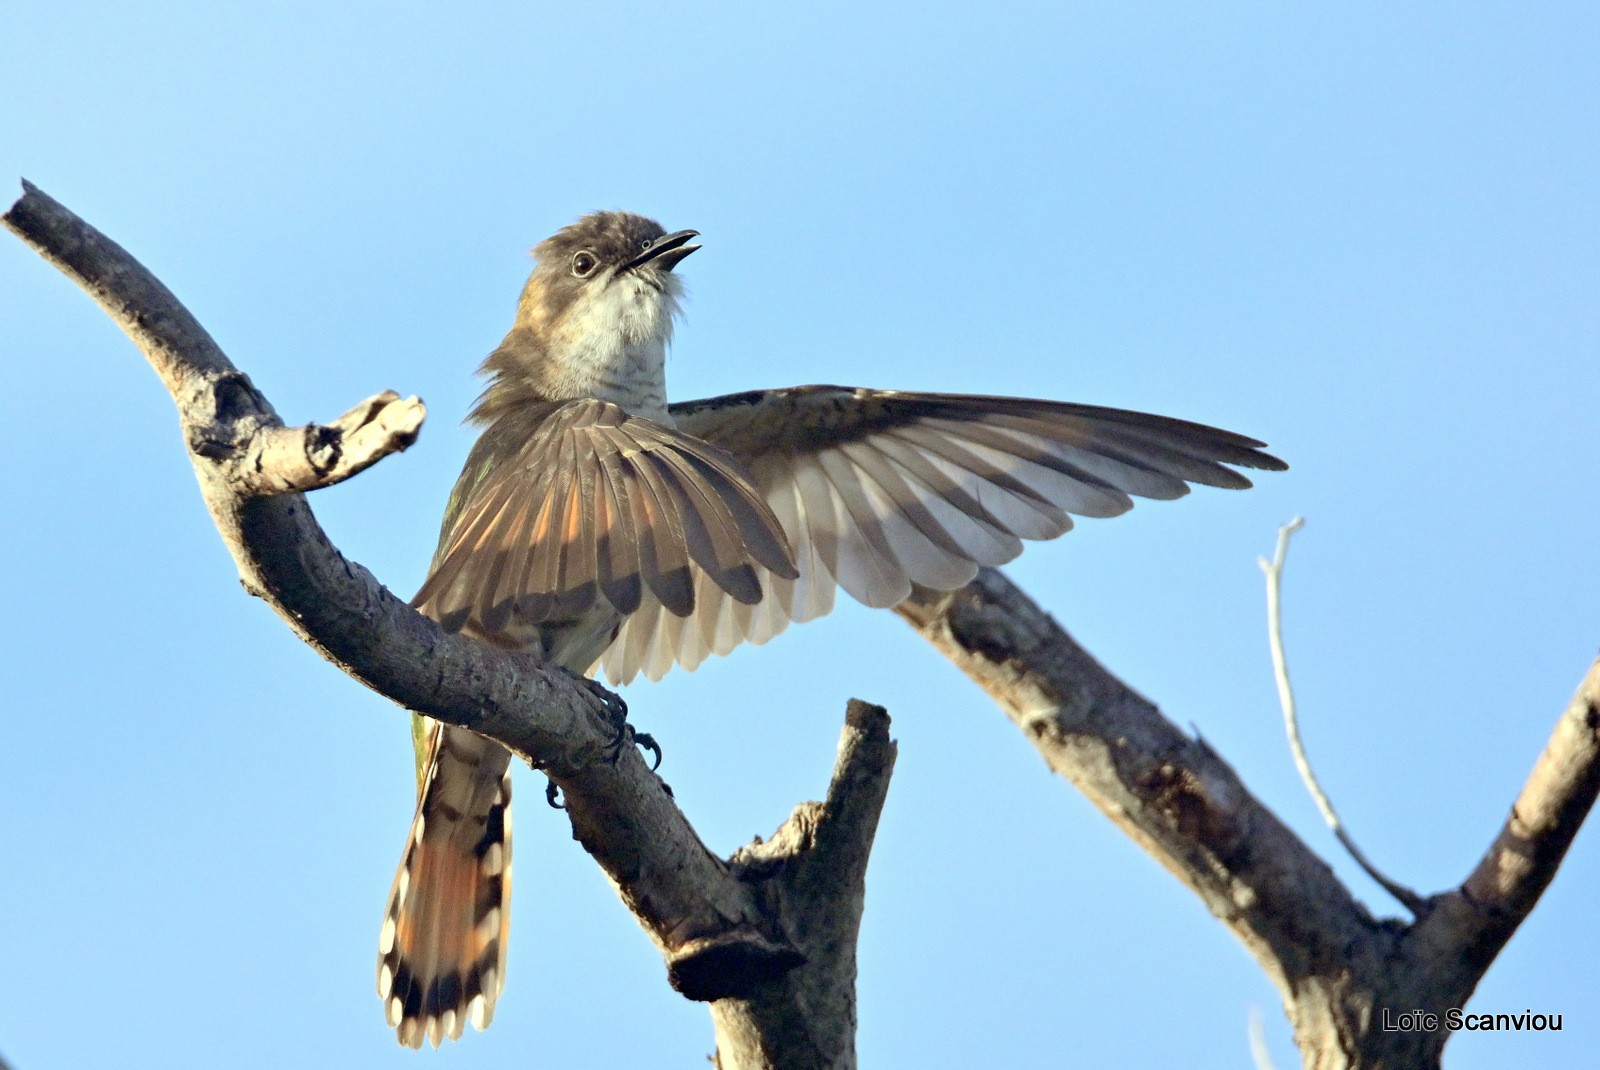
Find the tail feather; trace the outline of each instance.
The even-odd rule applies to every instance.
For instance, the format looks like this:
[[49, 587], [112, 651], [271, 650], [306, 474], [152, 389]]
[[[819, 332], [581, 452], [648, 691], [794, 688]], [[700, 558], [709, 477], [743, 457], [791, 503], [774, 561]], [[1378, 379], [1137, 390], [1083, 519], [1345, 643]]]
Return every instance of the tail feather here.
[[386, 907], [378, 956], [377, 987], [389, 1022], [404, 1045], [417, 1049], [426, 1038], [437, 1048], [444, 1038], [459, 1039], [468, 1020], [480, 1031], [488, 1026], [504, 983], [511, 882], [511, 831], [509, 753], [500, 745], [463, 729], [435, 724], [416, 815]]

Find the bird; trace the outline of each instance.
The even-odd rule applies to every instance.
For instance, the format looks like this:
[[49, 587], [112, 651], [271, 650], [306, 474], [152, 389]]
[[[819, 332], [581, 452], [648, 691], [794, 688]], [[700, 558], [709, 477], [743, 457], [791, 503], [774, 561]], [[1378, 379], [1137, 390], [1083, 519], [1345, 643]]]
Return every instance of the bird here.
[[[1252, 438], [1193, 422], [1113, 408], [1021, 398], [811, 385], [673, 402], [667, 396], [665, 360], [684, 292], [677, 266], [697, 249], [695, 230], [668, 232], [654, 220], [624, 211], [588, 213], [538, 245], [511, 327], [479, 369], [488, 381], [467, 418], [481, 429], [449, 498], [430, 570], [411, 604], [444, 628], [581, 673], [601, 671], [614, 686], [683, 669], [829, 613], [838, 587], [869, 607], [893, 607], [917, 588], [953, 590], [1021, 553], [1023, 541], [1051, 539], [1072, 528], [1073, 516], [1110, 517], [1130, 509], [1133, 496], [1173, 500], [1197, 484], [1241, 490], [1252, 483], [1238, 468], [1277, 471], [1287, 467]], [[488, 1026], [505, 981], [512, 862], [510, 752], [484, 736], [414, 715], [419, 800], [381, 928], [377, 985], [390, 1027], [412, 1049]]]

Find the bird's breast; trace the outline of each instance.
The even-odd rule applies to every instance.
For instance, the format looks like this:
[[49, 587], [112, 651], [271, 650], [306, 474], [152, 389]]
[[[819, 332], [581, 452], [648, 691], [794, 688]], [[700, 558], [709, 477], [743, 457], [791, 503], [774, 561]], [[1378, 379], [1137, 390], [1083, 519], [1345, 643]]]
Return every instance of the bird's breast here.
[[594, 397], [617, 404], [632, 414], [669, 424], [664, 363], [677, 304], [670, 295], [646, 286], [623, 284], [617, 284], [592, 299], [578, 302], [568, 313], [555, 336], [556, 366], [561, 370], [560, 394], [569, 397]]

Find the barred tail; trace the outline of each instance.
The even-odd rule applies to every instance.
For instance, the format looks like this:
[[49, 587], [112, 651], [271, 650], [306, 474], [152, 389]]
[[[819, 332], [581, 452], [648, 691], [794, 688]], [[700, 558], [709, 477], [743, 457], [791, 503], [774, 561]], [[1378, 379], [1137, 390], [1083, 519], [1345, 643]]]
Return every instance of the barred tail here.
[[443, 1038], [459, 1039], [468, 1019], [480, 1031], [488, 1026], [504, 983], [511, 885], [511, 833], [509, 752], [499, 745], [464, 729], [435, 724], [417, 811], [385, 911], [377, 969], [377, 990], [401, 1044], [418, 1049], [426, 1036], [437, 1049]]

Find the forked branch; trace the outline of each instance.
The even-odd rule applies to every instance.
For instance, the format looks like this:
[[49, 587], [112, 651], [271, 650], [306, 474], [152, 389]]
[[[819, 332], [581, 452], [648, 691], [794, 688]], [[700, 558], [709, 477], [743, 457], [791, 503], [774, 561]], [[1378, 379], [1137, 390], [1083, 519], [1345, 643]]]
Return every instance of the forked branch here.
[[1420, 901], [1426, 908], [1413, 923], [1374, 918], [1313, 852], [1247, 789], [1232, 769], [1202, 740], [1188, 736], [1086, 654], [1059, 625], [1000, 573], [985, 569], [968, 588], [948, 594], [918, 591], [895, 611], [989, 693], [1049, 764], [1188, 887], [1238, 936], [1279, 989], [1308, 1068], [1437, 1066], [1448, 1032], [1385, 1032], [1379, 1011], [1444, 1011], [1462, 1006], [1551, 880], [1600, 790], [1600, 663], [1592, 666], [1535, 766], [1495, 843], [1461, 887]]

